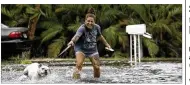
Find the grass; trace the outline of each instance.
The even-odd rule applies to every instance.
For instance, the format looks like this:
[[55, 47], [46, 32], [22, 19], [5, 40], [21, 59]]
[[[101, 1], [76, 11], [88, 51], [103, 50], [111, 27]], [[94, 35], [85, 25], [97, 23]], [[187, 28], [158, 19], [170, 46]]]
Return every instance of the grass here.
[[[56, 58], [55, 60], [52, 58], [37, 58], [35, 59], [31, 59], [32, 62], [46, 62], [50, 61], [57, 62], [75, 62], [75, 58]], [[182, 59], [180, 58], [142, 58], [141, 61], [143, 62], [147, 62], [162, 61], [174, 61], [177, 62], [175, 61], [182, 62]], [[102, 58], [101, 56], [100, 60], [103, 61], [129, 61], [129, 58], [113, 58], [115, 57], [111, 58]], [[91, 61], [87, 58], [86, 57], [85, 62], [89, 62]]]
[[[23, 53], [22, 56], [14, 56], [10, 58], [12, 59], [8, 60], [3, 61], [5, 60], [3, 60], [1, 64], [5, 64], [3, 65], [8, 64], [29, 64], [35, 62], [40, 62], [38, 63], [43, 62], [75, 62], [75, 58], [37, 58], [29, 59], [29, 56], [27, 52], [25, 53]], [[164, 57], [160, 58], [150, 58], [144, 57], [140, 60], [143, 62], [154, 62], [163, 61], [178, 62], [182, 62], [182, 58], [162, 58]], [[119, 56], [117, 57], [106, 58], [100, 57], [101, 62], [102, 61], [126, 61], [124, 62], [129, 61], [130, 58], [128, 57], [126, 58]], [[86, 57], [85, 62], [89, 62], [91, 61], [87, 58]]]
[[24, 60], [22, 60], [21, 59], [20, 64], [31, 64], [33, 62], [27, 59]]
[[10, 64], [29, 64], [33, 62], [29, 59], [30, 53], [29, 51], [24, 51], [26, 52], [22, 52], [22, 54], [18, 54], [17, 56], [12, 56], [7, 60], [3, 60], [2, 59], [1, 64], [5, 65]]
[[31, 64], [33, 62], [31, 60], [27, 59], [14, 59], [10, 60], [5, 60], [1, 61], [2, 66], [3, 65], [14, 64]]
[[147, 62], [152, 61], [150, 62], [159, 61], [170, 61], [173, 62], [171, 61], [175, 62], [173, 61], [178, 62], [182, 62], [182, 58], [142, 58], [141, 61], [143, 62]]

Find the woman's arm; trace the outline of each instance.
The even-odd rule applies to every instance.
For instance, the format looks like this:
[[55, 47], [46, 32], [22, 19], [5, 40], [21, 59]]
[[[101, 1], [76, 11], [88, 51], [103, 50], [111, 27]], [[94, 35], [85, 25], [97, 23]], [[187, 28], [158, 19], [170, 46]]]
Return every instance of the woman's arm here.
[[76, 35], [70, 40], [74, 42], [72, 43], [76, 43], [78, 41], [79, 37], [80, 36], [76, 36]]
[[74, 46], [74, 45], [82, 35], [84, 31], [84, 25], [81, 25], [74, 36], [68, 44], [69, 45]]
[[69, 45], [74, 46], [74, 45], [78, 40], [79, 38], [80, 37], [75, 35], [68, 44]]
[[111, 46], [110, 46], [102, 35], [100, 35], [98, 39], [99, 40], [102, 42], [103, 42], [103, 43], [106, 47], [111, 48]]

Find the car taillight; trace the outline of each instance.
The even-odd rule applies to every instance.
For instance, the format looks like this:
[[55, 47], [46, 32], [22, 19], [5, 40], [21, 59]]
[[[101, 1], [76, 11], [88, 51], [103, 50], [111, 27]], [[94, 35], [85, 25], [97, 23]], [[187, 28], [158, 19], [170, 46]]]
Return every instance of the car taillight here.
[[22, 37], [22, 33], [20, 32], [12, 32], [9, 34], [9, 38], [21, 38]]

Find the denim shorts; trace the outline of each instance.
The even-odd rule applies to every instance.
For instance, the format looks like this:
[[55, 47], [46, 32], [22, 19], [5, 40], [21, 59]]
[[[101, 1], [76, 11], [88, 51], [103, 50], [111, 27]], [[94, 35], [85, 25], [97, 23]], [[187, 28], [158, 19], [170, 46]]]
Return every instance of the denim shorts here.
[[81, 52], [84, 53], [85, 57], [99, 57], [99, 54], [97, 48], [88, 50], [84, 49], [83, 49], [79, 46], [74, 46], [75, 54], [75, 56], [77, 52]]
[[77, 52], [82, 52], [85, 56], [86, 57], [99, 57], [99, 53], [98, 52], [90, 53], [86, 53], [81, 51], [77, 51], [76, 53], [75, 51], [75, 56]]

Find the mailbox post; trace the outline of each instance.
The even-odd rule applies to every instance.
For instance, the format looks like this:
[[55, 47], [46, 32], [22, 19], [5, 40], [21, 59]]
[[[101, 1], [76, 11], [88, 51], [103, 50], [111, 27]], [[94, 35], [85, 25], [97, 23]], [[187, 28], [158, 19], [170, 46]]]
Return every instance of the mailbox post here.
[[[129, 61], [132, 66], [134, 62], [135, 66], [137, 65], [137, 60], [140, 64], [141, 60], [141, 58], [143, 55], [141, 51], [142, 47], [141, 48], [141, 43], [140, 38], [142, 34], [143, 36], [148, 38], [152, 38], [152, 36], [148, 33], [146, 33], [146, 25], [144, 24], [138, 24], [134, 25], [130, 25], [126, 26], [126, 31], [130, 36], [130, 61]], [[138, 57], [138, 61], [137, 59]]]

